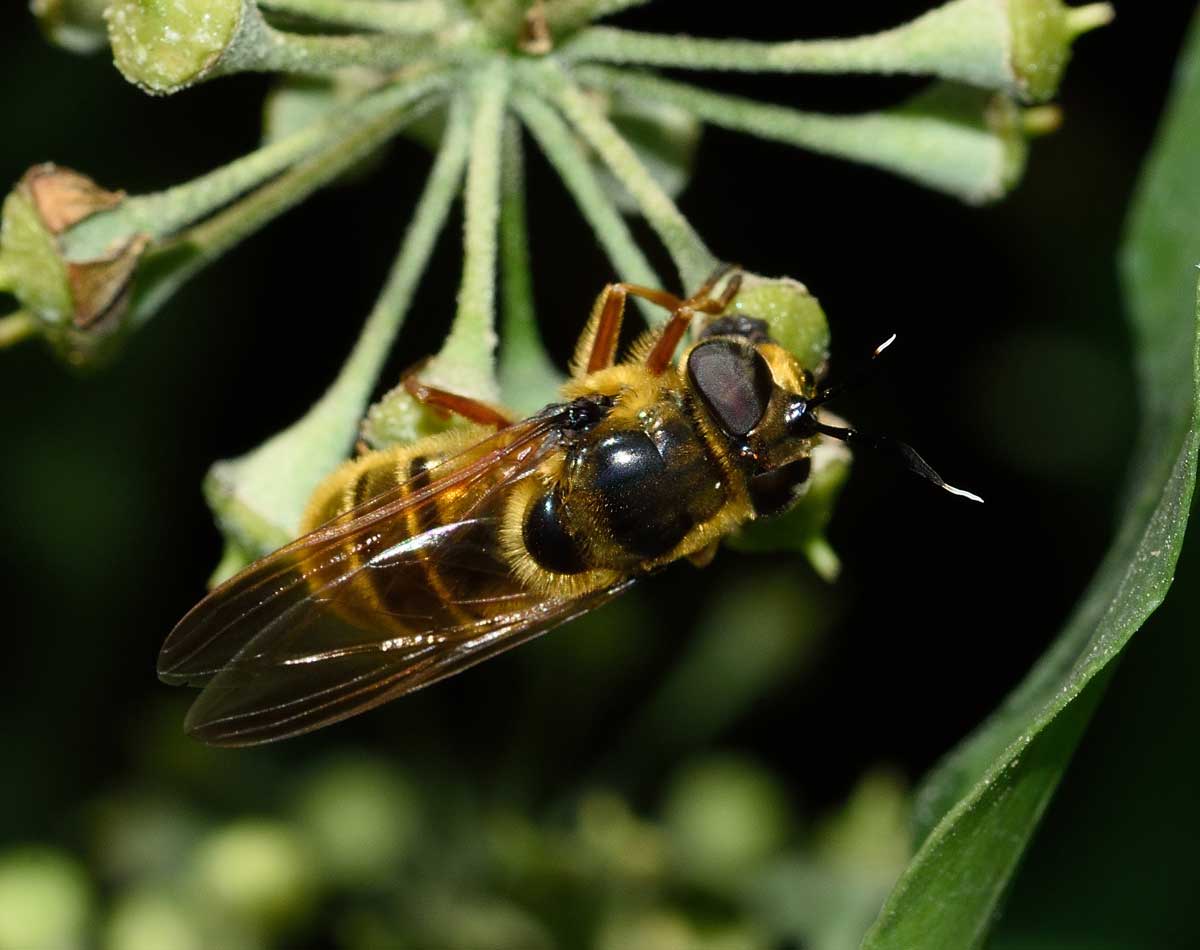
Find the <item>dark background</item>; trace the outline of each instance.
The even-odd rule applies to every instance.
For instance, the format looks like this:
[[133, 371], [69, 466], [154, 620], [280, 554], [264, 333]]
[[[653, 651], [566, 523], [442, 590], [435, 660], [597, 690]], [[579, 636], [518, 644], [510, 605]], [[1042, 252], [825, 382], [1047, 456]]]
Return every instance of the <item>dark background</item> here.
[[[810, 664], [720, 737], [720, 747], [753, 754], [782, 776], [806, 813], [833, 807], [869, 766], [888, 762], [914, 781], [994, 707], [1049, 644], [1098, 563], [1114, 528], [1137, 415], [1115, 258], [1135, 177], [1155, 129], [1191, 4], [1120, 2], [1116, 24], [1079, 42], [1061, 96], [1065, 127], [1035, 144], [1025, 180], [1007, 201], [979, 210], [866, 169], [719, 131], [706, 132], [682, 209], [717, 254], [760, 273], [795, 275], [819, 296], [832, 323], [834, 368], [854, 364], [893, 329], [901, 339], [871, 385], [847, 397], [837, 410], [862, 425], [909, 440], [951, 481], [983, 494], [986, 506], [968, 506], [867, 457], [859, 458], [830, 532], [845, 573], [825, 590], [801, 560], [723, 553], [702, 579], [681, 565], [646, 583], [623, 605], [420, 696], [308, 738], [256, 753], [204, 753], [213, 801], [234, 795], [217, 777], [230, 755], [244, 795], [258, 773], [282, 775], [320, 750], [352, 744], [462, 769], [485, 788], [513, 774], [514, 736], [533, 765], [511, 786], [536, 803], [591, 774], [722, 592], [769, 573], [819, 601], [831, 627]], [[212, 460], [242, 453], [301, 414], [335, 373], [380, 285], [422, 181], [428, 156], [403, 140], [370, 180], [324, 192], [202, 274], [134, 339], [118, 363], [94, 377], [69, 374], [36, 345], [0, 354], [0, 552], [4, 605], [0, 734], [7, 776], [0, 784], [0, 843], [48, 840], [71, 847], [83, 805], [95, 794], [134, 782], [172, 783], [170, 743], [189, 698], [156, 682], [153, 665], [162, 636], [201, 593], [220, 546], [198, 486]], [[1006, 915], [1001, 941], [1035, 933], [1054, 946], [1189, 946], [1187, 902], [1200, 880], [1195, 866], [1197, 765], [1194, 543], [1167, 605], [1134, 640], [1040, 834]], [[137, 194], [188, 179], [255, 146], [265, 77], [230, 78], [165, 101], [147, 98], [125, 83], [103, 57], [79, 58], [47, 46], [21, 8], [0, 18], [0, 182], [14, 182], [31, 163], [52, 159]], [[530, 201], [537, 300], [546, 337], [563, 360], [609, 267], [548, 166], [530, 159]], [[767, 38], [865, 33], [919, 13], [928, 3], [757, 4], [731, 32], [728, 6], [664, 2], [624, 18], [632, 25]], [[856, 110], [898, 102], [920, 83], [820, 77], [716, 79], [708, 83], [811, 109]], [[448, 323], [458, 277], [457, 217], [443, 239], [398, 343], [394, 371], [435, 348]], [[607, 626], [629, 623], [628, 661], [597, 690], [569, 659]], [[640, 802], [651, 801], [661, 775], [648, 764], [609, 776]], [[413, 737], [410, 724], [437, 719], [437, 739]]]

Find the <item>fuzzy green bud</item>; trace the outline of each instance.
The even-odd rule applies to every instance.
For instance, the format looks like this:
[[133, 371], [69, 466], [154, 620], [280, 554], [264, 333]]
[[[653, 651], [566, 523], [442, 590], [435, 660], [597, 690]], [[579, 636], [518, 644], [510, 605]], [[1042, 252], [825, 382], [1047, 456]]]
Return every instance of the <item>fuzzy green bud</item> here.
[[113, 0], [105, 13], [116, 66], [128, 80], [151, 94], [162, 95], [174, 93], [204, 79], [217, 68], [222, 59], [234, 53], [245, 24], [258, 24], [257, 12], [248, 0]]
[[1026, 100], [1038, 102], [1046, 101], [1055, 95], [1068, 62], [1073, 41], [1082, 34], [1111, 22], [1115, 12], [1109, 3], [1094, 3], [1079, 7], [1068, 7], [1060, 0], [1006, 0], [1007, 14], [1011, 32], [1011, 66], [1017, 86]]
[[810, 293], [805, 285], [791, 278], [767, 278], [744, 271], [740, 290], [726, 313], [746, 316], [764, 320], [767, 324], [770, 337], [797, 358], [803, 368], [815, 373], [820, 371], [828, 357], [829, 331], [827, 320], [818, 300]]
[[371, 449], [382, 449], [397, 445], [407, 445], [427, 436], [466, 426], [467, 422], [460, 417], [447, 414], [420, 403], [401, 385], [389, 391], [370, 407], [360, 429], [362, 441]]
[[59, 46], [76, 53], [90, 53], [102, 49], [108, 42], [104, 18], [104, 12], [110, 0], [31, 0], [31, 10], [48, 39]]
[[82, 174], [49, 163], [33, 167], [5, 200], [0, 217], [0, 288], [11, 292], [38, 322], [44, 335], [74, 364], [88, 363], [123, 325], [135, 270], [150, 240], [144, 235], [123, 236], [96, 256], [85, 260], [71, 260], [65, 255], [61, 237], [75, 225], [93, 215], [116, 208], [124, 199], [123, 193], [107, 191]]

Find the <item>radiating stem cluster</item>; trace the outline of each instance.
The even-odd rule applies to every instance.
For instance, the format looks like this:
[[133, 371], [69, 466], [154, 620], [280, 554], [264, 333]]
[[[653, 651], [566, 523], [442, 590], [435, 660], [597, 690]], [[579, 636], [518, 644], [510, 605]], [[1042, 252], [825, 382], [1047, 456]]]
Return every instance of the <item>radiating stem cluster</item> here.
[[[340, 374], [306, 416], [244, 457], [215, 465], [206, 489], [232, 546], [224, 570], [294, 534], [308, 493], [360, 436], [376, 446], [446, 427], [398, 387], [367, 413], [368, 401], [455, 197], [464, 199], [462, 283], [444, 344], [420, 371], [425, 382], [528, 411], [550, 396], [559, 376], [537, 330], [524, 198], [524, 149], [530, 141], [546, 155], [622, 280], [662, 284], [623, 216], [631, 207], [646, 219], [678, 270], [678, 290], [696, 287], [722, 256], [738, 257], [738, 248], [709, 248], [674, 201], [699, 124], [713, 125], [881, 168], [970, 202], [1000, 198], [1021, 176], [1028, 136], [1057, 124], [1054, 107], [1024, 108], [1053, 97], [1075, 36], [1111, 18], [1107, 3], [1068, 8], [1059, 0], [951, 0], [910, 21], [863, 37], [766, 42], [644, 33], [596, 22], [649, 0], [174, 0], [111, 0], [104, 15], [115, 62], [127, 78], [153, 94], [169, 94], [233, 72], [268, 71], [304, 77], [303, 87], [284, 82], [269, 104], [271, 135], [260, 149], [189, 182], [147, 196], [108, 192], [76, 173], [43, 165], [8, 197], [0, 255], [0, 287], [15, 295], [19, 310], [0, 320], [0, 347], [41, 332], [74, 362], [85, 362], [155, 314], [190, 277], [255, 230], [358, 165], [406, 127], [437, 143], [432, 168], [388, 280]], [[726, 94], [650, 71], [663, 66], [688, 70], [925, 75], [936, 82], [901, 106], [854, 116], [818, 114]], [[797, 314], [820, 314], [804, 287], [793, 281], [774, 285], [751, 276], [743, 295], [774, 294]], [[45, 23], [49, 35], [80, 47], [98, 22], [90, 7], [86, 23]], [[623, 124], [632, 113], [664, 146], [652, 157], [644, 138], [629, 138]], [[798, 333], [819, 359], [824, 322], [819, 333]]]

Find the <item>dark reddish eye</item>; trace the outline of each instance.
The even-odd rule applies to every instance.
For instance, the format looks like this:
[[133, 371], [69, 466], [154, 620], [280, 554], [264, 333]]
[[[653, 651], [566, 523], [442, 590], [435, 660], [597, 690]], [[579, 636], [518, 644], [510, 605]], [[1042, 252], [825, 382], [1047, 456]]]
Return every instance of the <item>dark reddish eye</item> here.
[[768, 363], [754, 347], [726, 339], [715, 339], [697, 345], [688, 356], [687, 372], [696, 392], [718, 425], [729, 435], [745, 436], [760, 422], [766, 411], [775, 384]]

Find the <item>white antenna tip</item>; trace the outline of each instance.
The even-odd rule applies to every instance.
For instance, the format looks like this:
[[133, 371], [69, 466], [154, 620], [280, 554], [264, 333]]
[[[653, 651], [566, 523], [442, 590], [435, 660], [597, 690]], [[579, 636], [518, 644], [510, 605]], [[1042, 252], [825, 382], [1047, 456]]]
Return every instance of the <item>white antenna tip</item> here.
[[888, 338], [876, 347], [873, 353], [873, 358], [877, 357], [881, 354], [891, 345], [897, 340], [897, 333], [893, 332]]
[[979, 503], [985, 503], [983, 498], [971, 492], [957, 488], [948, 484], [943, 484], [942, 487], [951, 494]]

